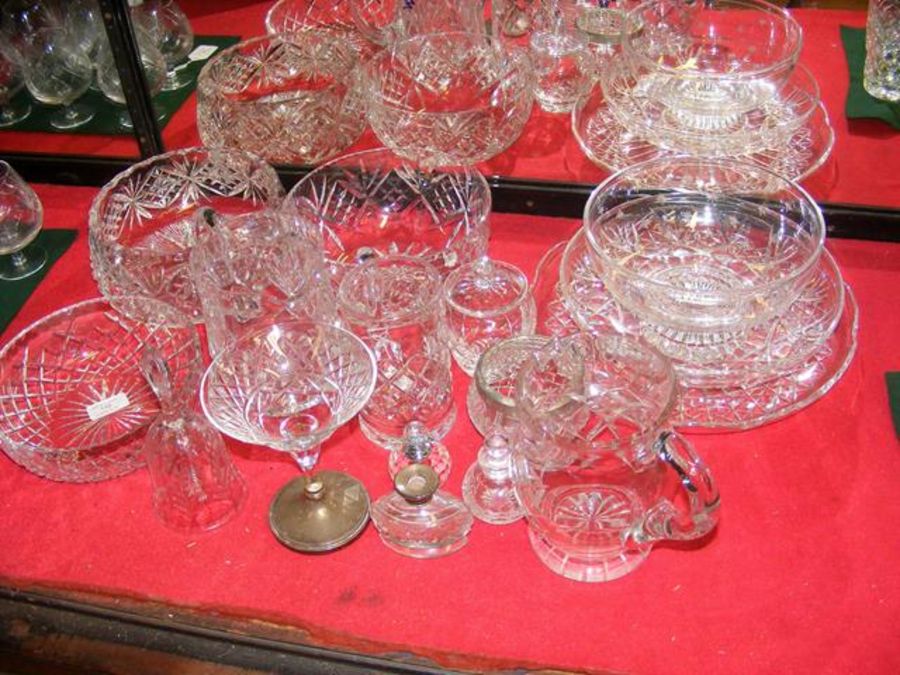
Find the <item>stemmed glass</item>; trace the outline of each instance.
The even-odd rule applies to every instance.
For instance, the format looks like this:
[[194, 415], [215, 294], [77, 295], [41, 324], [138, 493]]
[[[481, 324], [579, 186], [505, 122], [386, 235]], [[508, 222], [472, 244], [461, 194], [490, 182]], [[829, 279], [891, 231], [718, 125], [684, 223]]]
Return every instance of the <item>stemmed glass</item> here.
[[26, 248], [37, 236], [41, 228], [43, 217], [42, 205], [34, 192], [7, 162], [0, 160], [0, 279], [15, 280], [26, 277], [40, 270], [46, 263], [47, 255], [43, 248], [37, 247]]
[[81, 126], [94, 117], [94, 111], [82, 104], [74, 103], [89, 87], [93, 79], [93, 67], [89, 58], [75, 45], [69, 33], [62, 28], [48, 28], [37, 31], [31, 44], [26, 50], [26, 58], [22, 64], [28, 90], [37, 101], [45, 104], [64, 106], [50, 118], [51, 125], [59, 129], [68, 129]]
[[[143, 69], [149, 91], [152, 97], [160, 92], [163, 87], [166, 76], [166, 64], [161, 52], [143, 29], [137, 28], [135, 34]], [[95, 64], [97, 85], [105, 98], [119, 105], [126, 105], [127, 101], [122, 87], [117, 66], [111, 50], [108, 46], [104, 45], [99, 51]], [[120, 127], [127, 129], [133, 128], [133, 123], [127, 109], [122, 109], [118, 116], [118, 123]], [[157, 113], [157, 119], [162, 118], [161, 114]]]
[[27, 102], [13, 103], [12, 100], [21, 88], [23, 84], [19, 68], [14, 59], [9, 56], [4, 49], [0, 48], [0, 128], [10, 126], [20, 121], [29, 115], [32, 107]]
[[164, 58], [168, 70], [163, 90], [169, 92], [191, 84], [191, 78], [185, 76], [178, 64], [185, 60], [193, 48], [194, 36], [189, 20], [182, 10], [174, 0], [146, 0], [131, 8], [132, 16], [136, 24], [148, 31]]
[[359, 412], [371, 395], [375, 384], [376, 366], [373, 354], [360, 339], [344, 329], [321, 323], [288, 321], [273, 324], [235, 340], [217, 354], [203, 377], [200, 389], [201, 404], [207, 417], [216, 428], [233, 439], [290, 453], [304, 475], [287, 483], [274, 498], [270, 510], [270, 525], [277, 538], [288, 547], [305, 552], [332, 550], [352, 540], [363, 528], [368, 516], [368, 497], [360, 482], [341, 472], [323, 471], [310, 475], [318, 460], [322, 442]]

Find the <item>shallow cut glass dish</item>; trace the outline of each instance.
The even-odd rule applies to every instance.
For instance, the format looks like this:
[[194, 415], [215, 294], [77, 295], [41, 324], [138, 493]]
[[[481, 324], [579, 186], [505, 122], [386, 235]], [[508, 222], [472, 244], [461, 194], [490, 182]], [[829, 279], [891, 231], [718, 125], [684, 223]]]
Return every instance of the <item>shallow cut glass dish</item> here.
[[89, 216], [89, 240], [92, 270], [101, 291], [106, 297], [127, 294], [146, 295], [171, 304], [199, 321], [201, 317], [201, 307], [191, 279], [188, 262], [194, 239], [194, 213], [205, 206], [224, 214], [245, 213], [279, 206], [285, 192], [275, 171], [261, 159], [241, 151], [228, 149], [188, 148], [152, 157], [119, 174], [100, 191], [93, 201]]
[[739, 115], [763, 103], [778, 91], [791, 73], [798, 58], [802, 42], [802, 30], [787, 10], [761, 0], [649, 0], [629, 12], [629, 22], [640, 29], [624, 31], [622, 48], [636, 79], [646, 81], [648, 98], [661, 102], [679, 118], [682, 126], [699, 130], [717, 128], [733, 115]]
[[379, 139], [398, 154], [430, 166], [472, 164], [491, 158], [515, 143], [531, 113], [533, 72], [528, 58], [524, 51], [473, 33], [440, 33], [419, 36], [399, 41], [364, 65], [363, 74], [368, 120]]
[[783, 85], [751, 107], [741, 112], [724, 116], [716, 124], [704, 123], [697, 127], [685, 123], [680, 110], [669, 107], [656, 95], [651, 77], [635, 78], [626, 65], [621, 63], [611, 63], [604, 70], [600, 81], [609, 109], [623, 127], [664, 149], [705, 157], [729, 157], [739, 154], [751, 154], [767, 148], [783, 146], [796, 130], [806, 124], [819, 105], [819, 88], [813, 76], [805, 67], [798, 65]]
[[[612, 296], [641, 320], [680, 335], [681, 343], [743, 331], [782, 312], [796, 297], [810, 277], [821, 252], [825, 234], [823, 215], [814, 200], [799, 186], [756, 165], [729, 161], [677, 157], [649, 161], [623, 170], [600, 184], [592, 193], [585, 208], [584, 224], [588, 242], [600, 265], [598, 271]], [[749, 193], [732, 187], [750, 182], [762, 188]]]
[[333, 281], [337, 286], [346, 266], [358, 264], [372, 257], [399, 254], [421, 257], [433, 265], [442, 274], [485, 254], [489, 231], [488, 219], [491, 207], [491, 193], [487, 182], [479, 172], [466, 168], [427, 169], [380, 148], [343, 156], [310, 172], [290, 192], [284, 203], [284, 210], [299, 221], [318, 228]]
[[9, 341], [0, 352], [0, 444], [9, 457], [30, 472], [49, 479], [68, 482], [93, 482], [121, 476], [143, 465], [141, 449], [148, 429], [160, 412], [160, 404], [141, 370], [142, 359], [146, 351], [163, 360], [170, 373], [173, 396], [180, 402], [194, 395], [200, 372], [200, 349], [197, 333], [189, 318], [168, 305], [149, 298], [123, 296], [109, 299], [93, 299], [65, 307], [37, 321]]
[[355, 75], [356, 54], [339, 33], [320, 30], [253, 38], [220, 52], [205, 65], [198, 78], [197, 91], [197, 124], [200, 137], [205, 145], [213, 147], [226, 146], [254, 153], [273, 163], [286, 164], [313, 164], [334, 157], [351, 145], [365, 129], [364, 110]]

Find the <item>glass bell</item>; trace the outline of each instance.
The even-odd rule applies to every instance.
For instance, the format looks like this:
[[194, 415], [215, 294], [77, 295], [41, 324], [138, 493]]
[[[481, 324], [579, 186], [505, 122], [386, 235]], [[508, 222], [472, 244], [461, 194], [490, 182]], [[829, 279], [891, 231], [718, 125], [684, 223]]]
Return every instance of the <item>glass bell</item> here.
[[148, 383], [159, 401], [161, 412], [148, 431], [142, 449], [151, 480], [154, 510], [163, 523], [170, 528], [185, 532], [207, 531], [221, 526], [237, 513], [247, 494], [246, 484], [231, 459], [221, 435], [179, 395], [173, 394], [168, 366], [160, 354], [148, 346], [142, 358], [141, 368]]
[[426, 464], [432, 467], [438, 476], [439, 484], [445, 484], [452, 466], [452, 461], [449, 451], [445, 445], [434, 438], [425, 425], [417, 421], [413, 421], [405, 426], [403, 443], [401, 447], [392, 451], [389, 456], [388, 465], [389, 474], [393, 480], [403, 468], [413, 463]]
[[491, 434], [479, 450], [476, 461], [472, 463], [465, 474], [462, 485], [462, 498], [477, 519], [493, 524], [509, 524], [519, 519], [525, 514], [516, 495], [511, 474], [511, 450], [505, 437], [499, 434]]
[[413, 463], [402, 469], [397, 475], [394, 482], [395, 491], [378, 499], [372, 507], [371, 518], [382, 540], [388, 548], [398, 553], [415, 558], [433, 558], [453, 553], [464, 546], [473, 523], [473, 516], [463, 502], [449, 493], [438, 489], [439, 481], [438, 475], [432, 467], [424, 464]]

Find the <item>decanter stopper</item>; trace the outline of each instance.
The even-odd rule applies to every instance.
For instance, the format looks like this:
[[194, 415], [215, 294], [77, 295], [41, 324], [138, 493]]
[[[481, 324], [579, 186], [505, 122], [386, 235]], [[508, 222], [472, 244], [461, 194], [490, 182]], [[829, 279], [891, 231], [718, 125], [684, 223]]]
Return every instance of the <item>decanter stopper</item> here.
[[438, 488], [440, 481], [436, 472], [429, 464], [411, 463], [398, 472], [394, 482], [395, 491], [378, 499], [372, 507], [371, 518], [382, 540], [388, 548], [398, 553], [417, 558], [433, 558], [453, 553], [465, 545], [473, 520], [472, 514], [461, 500]]
[[413, 463], [425, 464], [433, 468], [437, 474], [440, 484], [444, 484], [449, 476], [452, 465], [452, 460], [448, 449], [444, 444], [436, 440], [424, 424], [414, 420], [407, 424], [404, 430], [404, 437], [401, 447], [392, 451], [389, 456], [388, 463], [389, 474], [393, 480], [401, 470]]
[[462, 485], [463, 500], [477, 519], [493, 524], [507, 524], [515, 521], [525, 515], [516, 495], [511, 474], [511, 450], [505, 437], [499, 434], [491, 434], [479, 450], [476, 461], [472, 463], [465, 474]]

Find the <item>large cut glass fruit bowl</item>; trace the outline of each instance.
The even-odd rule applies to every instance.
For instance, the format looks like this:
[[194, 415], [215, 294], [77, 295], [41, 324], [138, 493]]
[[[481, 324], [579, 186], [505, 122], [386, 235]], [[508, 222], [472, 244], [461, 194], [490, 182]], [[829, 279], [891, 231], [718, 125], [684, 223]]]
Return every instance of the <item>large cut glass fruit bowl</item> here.
[[369, 122], [379, 139], [398, 154], [430, 166], [472, 164], [488, 159], [509, 147], [519, 136], [530, 115], [532, 104], [531, 87], [533, 74], [527, 55], [516, 48], [492, 41], [483, 35], [468, 33], [435, 33], [401, 40], [368, 62], [362, 70]]
[[101, 291], [106, 297], [127, 294], [146, 295], [171, 304], [197, 320], [201, 318], [201, 308], [190, 275], [188, 261], [194, 238], [194, 214], [199, 208], [207, 207], [224, 214], [245, 213], [279, 206], [285, 192], [275, 171], [261, 159], [241, 151], [228, 149], [188, 148], [149, 158], [120, 173], [99, 192], [92, 204], [89, 219], [89, 241], [92, 269]]
[[423, 258], [443, 273], [485, 254], [489, 232], [488, 219], [491, 208], [491, 193], [487, 182], [479, 172], [461, 167], [430, 170], [381, 148], [347, 155], [321, 166], [304, 177], [290, 192], [282, 208], [296, 219], [319, 230], [332, 277], [337, 285], [345, 267], [363, 262], [374, 256], [402, 254]]
[[308, 164], [317, 163], [338, 155], [357, 139], [365, 127], [363, 104], [355, 79], [356, 53], [340, 34], [328, 31], [305, 31], [296, 33], [258, 37], [240, 43], [219, 53], [206, 64], [200, 74], [197, 87], [197, 124], [200, 137], [205, 145], [231, 147], [254, 153], [273, 163], [284, 164]]
[[200, 371], [200, 349], [197, 333], [190, 319], [170, 306], [149, 298], [127, 296], [84, 301], [64, 308], [45, 317], [23, 330], [0, 350], [0, 443], [7, 455], [30, 472], [56, 481], [89, 482], [118, 477], [143, 465], [141, 450], [147, 431], [160, 412], [160, 403], [140, 369], [145, 354], [163, 360], [170, 374], [173, 396], [186, 400], [195, 393]]
[[[599, 185], [590, 196], [584, 212], [585, 232], [607, 290], [619, 303], [643, 321], [656, 326], [683, 344], [696, 340], [701, 343], [763, 323], [790, 305], [810, 278], [821, 253], [826, 230], [821, 210], [808, 194], [796, 184], [752, 164], [722, 160], [675, 157], [648, 161], [620, 171]], [[748, 184], [758, 185], [758, 190], [746, 191]]]
[[777, 93], [797, 62], [802, 42], [801, 28], [787, 10], [761, 0], [649, 0], [629, 12], [630, 29], [623, 34], [623, 50], [635, 76], [649, 99], [659, 101], [677, 115], [683, 128], [714, 130], [728, 121], [731, 115], [739, 115], [760, 105]]

